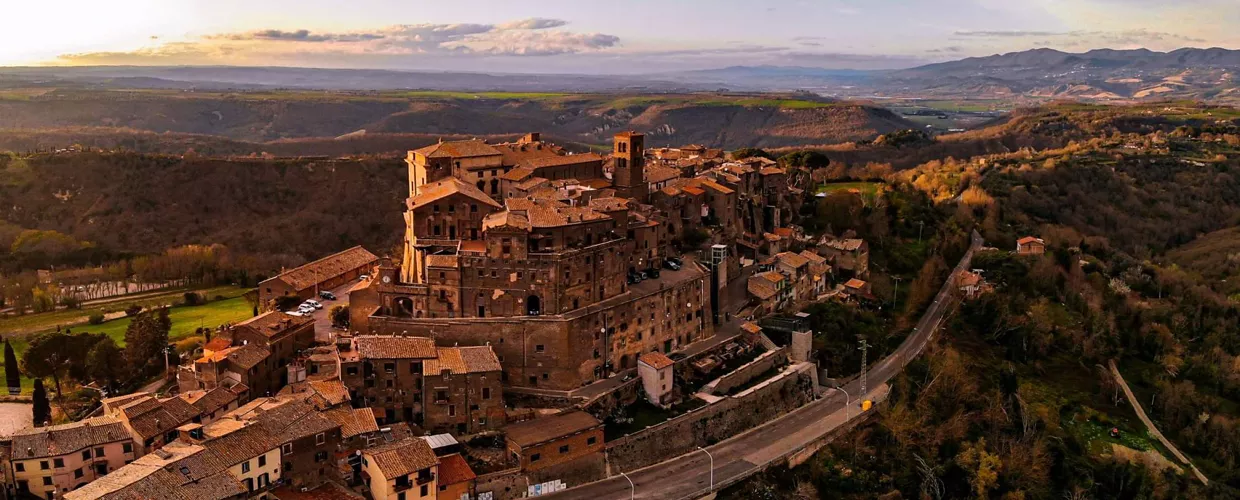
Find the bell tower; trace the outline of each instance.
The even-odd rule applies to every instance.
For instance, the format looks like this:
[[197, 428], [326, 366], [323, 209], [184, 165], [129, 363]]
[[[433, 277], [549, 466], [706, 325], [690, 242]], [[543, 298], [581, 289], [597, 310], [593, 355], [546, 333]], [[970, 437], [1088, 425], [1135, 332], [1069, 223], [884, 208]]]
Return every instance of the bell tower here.
[[612, 156], [615, 163], [613, 182], [619, 196], [631, 198], [643, 203], [647, 201], [647, 185], [644, 174], [644, 135], [633, 131], [617, 133], [614, 137], [614, 147]]

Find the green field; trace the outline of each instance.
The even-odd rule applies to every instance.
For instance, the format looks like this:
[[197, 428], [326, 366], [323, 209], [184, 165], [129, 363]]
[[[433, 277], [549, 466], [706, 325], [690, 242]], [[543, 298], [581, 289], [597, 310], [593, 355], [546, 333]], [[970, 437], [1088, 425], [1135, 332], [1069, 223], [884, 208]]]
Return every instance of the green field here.
[[[198, 327], [214, 328], [222, 324], [241, 321], [250, 318], [252, 314], [252, 306], [242, 295], [247, 289], [229, 286], [213, 288], [197, 292], [208, 297], [209, 302], [196, 306], [178, 306], [170, 308], [169, 315], [172, 322], [170, 341], [180, 340], [192, 336]], [[99, 325], [79, 325], [72, 328], [75, 333], [104, 333], [123, 346], [125, 332], [132, 319], [128, 317], [124, 317], [105, 322]], [[75, 311], [70, 312], [60, 311], [53, 313], [33, 314], [5, 320], [15, 323], [23, 321], [29, 324], [39, 321], [50, 322], [51, 326], [42, 331], [54, 329], [57, 323], [54, 319], [81, 315], [83, 311]], [[179, 297], [180, 293], [140, 301], [124, 302], [108, 305], [108, 307], [122, 309], [131, 303], [137, 303], [151, 306], [167, 303], [171, 297]], [[25, 336], [16, 336], [9, 338], [19, 360], [28, 344]], [[32, 387], [32, 381], [23, 376], [22, 381], [23, 393], [28, 393]], [[4, 326], [0, 326], [0, 331], [10, 331]], [[226, 298], [220, 300], [213, 300], [218, 295]], [[0, 366], [4, 365], [0, 357]], [[48, 317], [40, 320], [41, 316]]]
[[[155, 307], [180, 302], [186, 289], [175, 289], [156, 295], [152, 295], [139, 299], [128, 300], [120, 299], [103, 304], [84, 306], [80, 309], [67, 309], [51, 312], [4, 317], [0, 319], [0, 331], [6, 335], [23, 336], [44, 331], [54, 330], [57, 326], [64, 327], [86, 327], [86, 320], [91, 314], [101, 313], [105, 314], [123, 310], [131, 304], [136, 304], [145, 307]], [[239, 297], [248, 290], [232, 286], [222, 286], [196, 291], [201, 295], [212, 300], [218, 296], [229, 298]]]
[[824, 193], [829, 194], [836, 191], [858, 189], [863, 196], [871, 197], [876, 195], [879, 187], [883, 183], [877, 182], [840, 182], [838, 183], [828, 183], [821, 186], [817, 189], [816, 193]]

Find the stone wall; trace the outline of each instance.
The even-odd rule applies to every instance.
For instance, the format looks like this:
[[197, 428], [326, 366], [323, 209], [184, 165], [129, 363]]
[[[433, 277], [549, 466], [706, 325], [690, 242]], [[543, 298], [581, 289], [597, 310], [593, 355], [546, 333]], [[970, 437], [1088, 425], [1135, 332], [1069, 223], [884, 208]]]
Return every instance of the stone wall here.
[[716, 395], [725, 395], [735, 388], [743, 385], [766, 373], [774, 367], [787, 364], [788, 356], [785, 348], [779, 348], [775, 350], [764, 352], [752, 361], [722, 376], [703, 387], [702, 391]]
[[760, 425], [810, 402], [813, 398], [813, 383], [810, 375], [801, 371], [788, 372], [783, 377], [734, 397], [730, 397], [663, 423], [607, 443], [608, 460], [612, 474], [630, 471], [675, 457], [703, 446], [708, 446]]
[[530, 483], [518, 467], [506, 470], [478, 476], [476, 480], [476, 492], [480, 493], [491, 492], [495, 500], [507, 500], [525, 497]]

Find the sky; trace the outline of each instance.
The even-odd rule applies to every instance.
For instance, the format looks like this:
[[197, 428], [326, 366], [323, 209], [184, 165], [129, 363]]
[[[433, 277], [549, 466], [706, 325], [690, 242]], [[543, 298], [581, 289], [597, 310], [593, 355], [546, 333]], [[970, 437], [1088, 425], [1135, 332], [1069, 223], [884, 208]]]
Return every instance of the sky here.
[[1097, 48], [1171, 50], [1183, 47], [1240, 48], [1240, 0], [635, 0], [613, 1], [583, 0], [350, 0], [3, 0], [6, 23], [0, 31], [0, 66], [39, 65], [241, 65], [549, 73], [634, 74], [733, 66], [771, 65], [850, 69], [885, 69], [1044, 47], [1076, 52]]

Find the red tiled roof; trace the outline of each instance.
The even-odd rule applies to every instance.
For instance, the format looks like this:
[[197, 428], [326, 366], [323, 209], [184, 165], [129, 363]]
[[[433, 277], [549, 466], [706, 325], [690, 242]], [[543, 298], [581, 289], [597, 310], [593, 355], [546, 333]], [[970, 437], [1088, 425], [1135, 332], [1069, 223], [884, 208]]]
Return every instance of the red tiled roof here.
[[501, 371], [502, 367], [497, 356], [490, 346], [479, 346], [475, 347], [466, 347], [438, 348], [436, 359], [429, 359], [423, 362], [423, 376], [439, 376], [445, 369], [453, 374], [483, 373]]
[[433, 339], [421, 337], [365, 336], [360, 336], [355, 339], [360, 357], [364, 359], [431, 359], [436, 357], [436, 349]]
[[363, 453], [369, 456], [369, 462], [374, 463], [386, 479], [390, 480], [422, 470], [436, 465], [437, 460], [431, 447], [426, 441], [420, 438], [411, 438], [367, 451]]
[[415, 150], [414, 152], [430, 158], [441, 158], [445, 157], [460, 158], [501, 155], [502, 153], [494, 147], [480, 140], [468, 140], [466, 141], [455, 141], [441, 142]]
[[572, 434], [590, 429], [602, 425], [599, 421], [588, 413], [578, 410], [553, 416], [538, 418], [510, 425], [505, 430], [508, 439], [520, 447], [525, 447], [564, 437]]
[[459, 194], [497, 208], [501, 205], [472, 184], [466, 183], [454, 177], [449, 177], [419, 187], [417, 195], [407, 201], [408, 208], [412, 210], [429, 204], [455, 194]]
[[522, 166], [533, 168], [535, 171], [539, 169], [551, 167], [573, 165], [594, 162], [601, 162], [605, 158], [595, 153], [587, 153], [583, 154], [549, 156], [533, 158], [525, 160]]
[[324, 257], [296, 268], [285, 271], [273, 279], [279, 279], [296, 289], [301, 290], [313, 287], [315, 283], [320, 283], [331, 279], [344, 273], [367, 265], [374, 262], [379, 258], [359, 245], [341, 252]]
[[658, 352], [648, 352], [639, 357], [638, 361], [652, 367], [657, 370], [672, 366], [675, 362], [663, 354]]
[[474, 480], [477, 476], [472, 470], [465, 459], [459, 454], [454, 453], [439, 458], [438, 474], [439, 473], [438, 481], [440, 485], [451, 485]]

